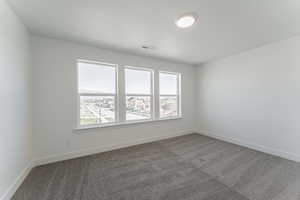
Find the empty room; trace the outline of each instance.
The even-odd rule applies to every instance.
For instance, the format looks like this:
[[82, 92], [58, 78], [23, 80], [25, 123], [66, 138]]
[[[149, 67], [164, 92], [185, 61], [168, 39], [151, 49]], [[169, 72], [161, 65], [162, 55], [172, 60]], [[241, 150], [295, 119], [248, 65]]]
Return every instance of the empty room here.
[[0, 0], [0, 111], [0, 200], [300, 200], [300, 0], [292, 0], [105, 0]]

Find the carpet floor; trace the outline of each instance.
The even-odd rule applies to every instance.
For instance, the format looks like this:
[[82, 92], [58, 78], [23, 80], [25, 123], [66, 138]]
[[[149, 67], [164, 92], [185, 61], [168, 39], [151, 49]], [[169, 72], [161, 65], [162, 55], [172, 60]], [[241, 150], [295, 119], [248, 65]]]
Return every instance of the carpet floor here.
[[36, 167], [31, 172], [15, 194], [12, 200], [300, 200], [300, 164], [277, 157], [197, 134], [188, 135], [130, 147], [112, 151], [79, 158]]

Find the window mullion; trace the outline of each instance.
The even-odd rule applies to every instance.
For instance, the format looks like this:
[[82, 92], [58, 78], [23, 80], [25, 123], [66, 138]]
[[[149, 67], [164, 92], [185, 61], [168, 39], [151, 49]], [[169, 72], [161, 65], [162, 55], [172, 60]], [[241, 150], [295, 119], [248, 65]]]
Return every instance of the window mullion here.
[[154, 106], [154, 114], [153, 118], [155, 119], [159, 119], [160, 117], [160, 98], [159, 81], [159, 71], [157, 70], [155, 70], [154, 75], [154, 79], [153, 77], [154, 82], [153, 86], [154, 86], [153, 92], [154, 92], [153, 102]]
[[178, 116], [181, 116], [182, 114], [182, 105], [181, 107], [182, 103], [182, 101], [181, 97], [182, 99], [181, 90], [181, 74], [178, 74], [177, 77], [177, 106], [178, 110], [177, 112]]
[[[89, 104], [85, 110], [95, 110], [97, 106], [102, 108], [102, 104], [92, 104], [97, 101], [97, 96], [101, 97], [101, 102], [104, 98], [112, 107], [111, 97], [114, 97], [115, 116], [115, 122], [111, 123], [112, 114], [108, 114], [105, 112], [101, 113], [101, 116], [107, 115], [111, 118], [105, 118], [104, 122], [107, 124], [109, 123], [113, 124], [114, 123], [121, 124], [126, 122], [126, 102], [127, 96], [131, 96], [135, 99], [139, 98], [144, 99], [143, 101], [150, 99], [151, 115], [151, 120], [161, 119], [159, 118], [177, 117], [173, 114], [176, 108], [174, 99], [176, 98], [177, 108], [177, 116], [181, 116], [182, 114], [181, 106], [182, 102], [181, 85], [181, 74], [177, 73], [154, 70], [143, 68], [120, 66], [114, 64], [110, 64], [95, 62], [82, 61], [82, 63], [86, 63], [95, 65], [103, 65], [106, 67], [111, 67], [115, 68], [115, 78], [116, 92], [114, 93], [89, 93], [89, 90], [83, 90], [79, 90], [78, 79], [77, 82], [77, 105], [78, 109], [77, 124], [81, 126], [80, 106], [82, 96], [84, 104]], [[151, 72], [151, 90], [150, 94], [126, 94], [126, 80], [125, 73], [127, 68], [133, 70], [146, 71]], [[160, 74], [168, 74], [166, 76], [173, 76], [172, 80], [174, 84], [173, 89], [175, 85], [175, 75], [177, 79], [176, 88], [177, 86], [177, 93], [174, 92], [165, 85], [164, 94], [160, 94]], [[130, 113], [132, 109], [132, 114], [143, 115], [141, 116], [136, 117], [137, 121], [147, 121], [143, 119], [149, 120], [147, 108], [141, 106], [141, 101], [137, 105], [137, 101], [133, 107], [131, 101], [130, 108]], [[167, 105], [163, 107], [164, 112], [163, 116], [160, 116], [160, 108], [161, 98], [163, 98], [163, 104]], [[137, 90], [133, 89], [132, 91], [143, 92], [143, 90]], [[129, 120], [132, 121], [135, 117], [130, 116]], [[162, 79], [162, 84], [164, 83], [165, 79]], [[88, 116], [88, 114], [84, 114], [83, 116]], [[85, 126], [86, 121], [82, 124]], [[147, 106], [149, 106], [149, 102], [147, 102]], [[103, 109], [107, 109], [107, 107], [103, 107]], [[99, 124], [97, 121], [95, 125]], [[87, 111], [82, 113], [88, 113]], [[146, 118], [143, 116], [146, 114]], [[88, 118], [82, 118], [85, 119], [90, 119]], [[79, 93], [81, 91], [84, 93]], [[109, 113], [112, 111], [110, 109]], [[79, 78], [78, 71], [77, 73]], [[106, 91], [110, 92], [110, 90]], [[86, 125], [89, 126], [90, 124]]]
[[151, 80], [150, 87], [151, 87], [150, 91], [151, 93], [150, 100], [151, 112], [150, 110], [151, 114], [151, 118], [152, 120], [155, 119], [155, 112], [156, 114], [155, 109], [155, 104], [154, 100], [155, 102], [154, 95], [154, 73], [152, 70], [151, 75], [151, 77], [150, 82]]
[[123, 66], [119, 66], [118, 69], [118, 104], [118, 118], [119, 122], [125, 122], [126, 120], [126, 104], [125, 87], [125, 73], [124, 68]]

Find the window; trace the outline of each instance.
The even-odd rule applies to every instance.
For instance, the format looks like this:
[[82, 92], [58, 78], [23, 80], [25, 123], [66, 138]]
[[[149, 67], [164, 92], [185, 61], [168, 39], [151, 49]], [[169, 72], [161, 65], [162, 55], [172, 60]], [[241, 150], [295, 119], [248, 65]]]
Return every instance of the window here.
[[116, 81], [117, 83], [116, 77], [117, 69], [116, 65], [105, 64], [93, 62], [79, 61], [78, 64], [78, 86], [79, 110], [79, 122], [80, 126], [103, 124], [113, 123], [116, 122], [116, 104], [117, 96]]
[[169, 118], [176, 117], [180, 116], [181, 112], [180, 99], [181, 98], [180, 93], [181, 84], [180, 80], [181, 78], [180, 74], [176, 73], [164, 72], [160, 72], [159, 75], [159, 102], [160, 118]]
[[125, 84], [126, 106], [126, 121], [148, 120], [152, 118], [152, 103], [153, 99], [152, 76], [153, 72], [151, 70], [138, 68], [126, 67], [125, 70]]
[[77, 60], [78, 77], [77, 88], [77, 129], [85, 128], [111, 126], [111, 125], [135, 123], [155, 120], [174, 119], [181, 117], [181, 74], [173, 72], [160, 72], [145, 68], [125, 66], [119, 66], [116, 64], [112, 64], [82, 60]]

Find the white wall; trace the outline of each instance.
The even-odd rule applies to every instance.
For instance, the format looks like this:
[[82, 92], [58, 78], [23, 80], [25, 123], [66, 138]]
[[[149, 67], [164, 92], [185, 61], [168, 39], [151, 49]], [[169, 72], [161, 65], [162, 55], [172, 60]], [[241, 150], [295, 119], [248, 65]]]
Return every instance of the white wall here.
[[0, 0], [0, 86], [0, 132], [1, 136], [0, 145], [0, 199], [5, 199], [10, 197], [13, 193], [15, 189], [15, 183], [21, 180], [32, 160], [31, 141], [31, 125], [30, 90], [31, 86], [30, 75], [30, 58], [29, 37], [25, 27], [21, 23], [4, 0]]
[[290, 39], [271, 44], [252, 50], [217, 61], [205, 64], [198, 68], [198, 90], [198, 128], [199, 132], [213, 135], [220, 138], [235, 142], [292, 159], [300, 161], [300, 62], [300, 37], [295, 37]]
[[[191, 66], [187, 65], [169, 62], [161, 60], [120, 53], [77, 44], [59, 40], [50, 39], [34, 36], [32, 39], [33, 52], [34, 106], [34, 132], [36, 155], [40, 163], [67, 158], [82, 154], [92, 153], [112, 147], [117, 147], [163, 137], [173, 134], [191, 132], [195, 130], [195, 68]], [[158, 122], [154, 122], [132, 125], [125, 125], [113, 127], [84, 130], [74, 130], [76, 118], [76, 59], [82, 59], [93, 60], [124, 65], [138, 66], [177, 72], [181, 72], [183, 77], [182, 83], [183, 119]]]

